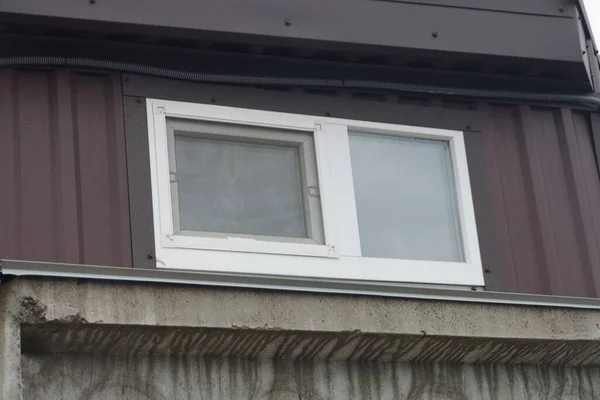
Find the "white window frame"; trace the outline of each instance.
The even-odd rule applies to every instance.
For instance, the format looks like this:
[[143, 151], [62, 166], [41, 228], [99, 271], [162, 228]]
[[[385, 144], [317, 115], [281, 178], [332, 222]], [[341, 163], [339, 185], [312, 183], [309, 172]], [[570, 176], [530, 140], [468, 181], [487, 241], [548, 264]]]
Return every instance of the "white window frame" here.
[[[156, 257], [159, 268], [245, 274], [262, 274], [286, 278], [307, 277], [334, 280], [397, 282], [480, 286], [484, 283], [463, 133], [458, 131], [276, 112], [151, 99], [147, 102]], [[323, 227], [324, 244], [281, 242], [239, 237], [210, 237], [178, 235], [174, 233], [170, 186], [167, 118], [177, 118], [308, 132], [313, 132]], [[450, 262], [372, 258], [362, 257], [353, 182], [348, 132], [361, 132], [445, 141], [449, 143], [464, 256], [464, 262]]]
[[[313, 132], [265, 130], [260, 127], [256, 129], [249, 129], [243, 124], [244, 129], [230, 129], [237, 125], [231, 124], [225, 126], [230, 127], [228, 131], [216, 133], [210, 126], [203, 126], [196, 121], [182, 120], [167, 121], [167, 125], [171, 182], [171, 193], [172, 197], [171, 206], [173, 210], [173, 227], [167, 227], [172, 235], [175, 242], [181, 242], [174, 247], [195, 248], [211, 248], [227, 246], [226, 250], [236, 250], [236, 244], [231, 241], [184, 239], [191, 236], [206, 238], [225, 238], [232, 237], [231, 233], [191, 231], [180, 230], [179, 211], [175, 151], [175, 131], [186, 131], [185, 137], [204, 139], [240, 140], [252, 144], [266, 144], [296, 149], [298, 153], [298, 162], [301, 174], [302, 198], [304, 220], [307, 238], [269, 236], [246, 234], [234, 235], [238, 239], [252, 239], [247, 244], [251, 245], [248, 251], [270, 253], [320, 255], [319, 251], [327, 251], [324, 247], [306, 246], [306, 244], [324, 244], [322, 214], [320, 202], [319, 187], [314, 138]], [[270, 244], [263, 244], [264, 241], [298, 243], [305, 244], [301, 246], [274, 246]]]

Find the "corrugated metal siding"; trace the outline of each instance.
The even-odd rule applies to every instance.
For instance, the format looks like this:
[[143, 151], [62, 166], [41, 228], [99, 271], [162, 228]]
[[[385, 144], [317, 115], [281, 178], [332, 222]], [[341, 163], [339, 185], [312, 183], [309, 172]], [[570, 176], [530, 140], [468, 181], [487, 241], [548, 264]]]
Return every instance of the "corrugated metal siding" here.
[[132, 266], [121, 82], [119, 75], [72, 73], [65, 71], [17, 71], [5, 70], [0, 72], [0, 185], [3, 193], [0, 197], [0, 253], [2, 258], [7, 258], [120, 266]]
[[[391, 95], [365, 97], [356, 93], [314, 93], [310, 91], [274, 91], [141, 78], [128, 75], [126, 94], [130, 104], [143, 105], [142, 97], [158, 97], [178, 100], [210, 103], [214, 97], [223, 105], [335, 116], [398, 123], [469, 130], [466, 136], [479, 235], [488, 289], [515, 292], [600, 297], [600, 178], [595, 154], [594, 129], [600, 129], [597, 115], [568, 109], [489, 104], [443, 99], [404, 98]], [[0, 255], [5, 258], [126, 266], [132, 266], [131, 217], [129, 207], [122, 91], [118, 75], [73, 73], [66, 71], [1, 71], [0, 76], [0, 174]], [[145, 136], [143, 113], [135, 121], [130, 118], [131, 138]], [[153, 247], [151, 235], [142, 235], [148, 243], [138, 243], [139, 257], [143, 258]], [[151, 232], [152, 220], [139, 217], [138, 230]], [[138, 154], [129, 161], [139, 163], [139, 170], [146, 170], [148, 161]], [[145, 174], [129, 174], [139, 184], [149, 178]]]
[[[486, 169], [492, 194], [495, 232], [500, 260], [483, 260], [495, 265], [501, 272], [504, 291], [598, 297], [600, 293], [600, 181], [592, 139], [592, 133], [589, 115], [565, 109], [536, 108], [525, 106], [485, 106], [480, 109], [485, 115], [484, 135], [488, 164]], [[482, 243], [490, 238], [480, 237]]]

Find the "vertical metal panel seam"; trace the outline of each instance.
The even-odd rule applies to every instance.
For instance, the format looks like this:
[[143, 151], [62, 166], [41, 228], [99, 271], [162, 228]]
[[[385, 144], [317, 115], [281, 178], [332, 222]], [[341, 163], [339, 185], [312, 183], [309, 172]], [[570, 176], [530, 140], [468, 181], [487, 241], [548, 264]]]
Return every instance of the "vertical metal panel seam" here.
[[129, 231], [131, 267], [136, 268], [136, 256], [135, 258], [136, 249], [134, 248], [135, 244], [133, 214], [136, 210], [132, 210], [130, 172], [131, 155], [128, 150], [130, 146], [130, 139], [127, 130], [127, 123], [125, 107], [127, 106], [123, 92], [123, 78], [121, 73], [115, 76], [119, 79], [114, 79], [116, 84], [118, 84], [120, 88], [121, 104], [121, 116], [123, 123], [123, 137], [124, 149], [125, 175], [127, 203]]
[[34, 260], [52, 259], [54, 255], [53, 240], [50, 236], [54, 233], [53, 219], [53, 203], [51, 197], [53, 196], [51, 154], [50, 115], [50, 104], [48, 104], [48, 96], [50, 75], [48, 71], [37, 71], [28, 70], [19, 73], [19, 89], [20, 97], [18, 101], [20, 109], [21, 147], [21, 159], [22, 211], [23, 252], [32, 256]]
[[115, 265], [128, 266], [133, 266], [131, 243], [122, 243], [125, 237], [131, 237], [128, 189], [124, 116], [124, 109], [122, 98], [121, 80], [119, 74], [111, 74], [105, 78], [106, 97], [107, 127], [109, 154], [114, 157], [109, 162], [110, 170], [109, 175], [113, 181], [113, 188], [111, 195], [112, 224], [119, 234], [113, 236], [114, 255], [119, 257], [114, 260]]
[[503, 110], [500, 115], [494, 114], [494, 124], [500, 124], [503, 128], [495, 138], [496, 150], [502, 155], [504, 163], [499, 167], [499, 173], [502, 179], [501, 195], [505, 198], [503, 213], [508, 222], [507, 239], [515, 257], [515, 263], [512, 267], [517, 280], [512, 290], [530, 292], [544, 292], [544, 288], [540, 273], [539, 253], [535, 250], [540, 247], [534, 236], [535, 228], [532, 219], [527, 186], [526, 167], [527, 163], [519, 135], [519, 120], [518, 107], [497, 105], [495, 110]]
[[569, 201], [571, 205], [571, 215], [579, 220], [575, 224], [577, 237], [576, 241], [585, 266], [587, 276], [584, 280], [588, 295], [597, 297], [600, 284], [600, 277], [598, 268], [600, 259], [597, 246], [596, 234], [590, 220], [586, 216], [590, 211], [589, 207], [587, 187], [583, 181], [583, 169], [580, 158], [580, 152], [576, 138], [573, 116], [571, 111], [563, 108], [555, 113], [555, 122], [557, 126], [558, 138], [561, 149], [561, 155], [563, 159], [569, 192]]
[[[106, 160], [109, 180], [116, 180], [118, 173], [117, 159], [116, 128], [114, 121], [115, 106], [113, 102], [114, 97], [112, 92], [111, 81], [109, 77], [105, 77], [103, 86], [104, 92], [104, 107], [106, 126], [106, 150], [107, 160]], [[108, 206], [110, 211], [109, 223], [111, 227], [111, 232], [115, 232], [110, 241], [113, 248], [113, 263], [120, 263], [122, 259], [122, 252], [120, 240], [122, 232], [120, 232], [120, 223], [116, 220], [120, 218], [120, 211], [118, 205], [118, 184], [116, 190], [111, 191], [109, 195], [109, 202]]]
[[16, 240], [15, 253], [21, 258], [23, 254], [23, 240], [22, 217], [23, 212], [22, 205], [22, 201], [21, 160], [21, 141], [20, 116], [20, 111], [18, 99], [20, 98], [19, 83], [16, 73], [12, 73], [12, 112], [14, 131], [13, 129], [14, 159], [14, 194], [15, 216], [15, 232]]
[[[495, 154], [502, 159], [503, 163], [498, 165], [497, 172], [499, 177], [500, 187], [498, 196], [503, 198], [502, 208], [499, 212], [506, 221], [506, 229], [505, 236], [506, 246], [510, 246], [514, 260], [514, 265], [506, 265], [515, 277], [515, 282], [509, 290], [515, 291], [534, 292], [542, 291], [539, 267], [539, 256], [536, 251], [536, 241], [533, 234], [535, 230], [530, 216], [531, 212], [529, 205], [527, 192], [523, 151], [518, 134], [518, 110], [515, 106], [495, 105], [493, 109], [492, 120], [487, 122], [493, 124]], [[524, 238], [530, 239], [527, 243]]]
[[[600, 176], [595, 166], [597, 166], [592, 134], [592, 125], [589, 117], [589, 113], [584, 114], [572, 112], [576, 136], [575, 137], [582, 166], [584, 172], [583, 179], [588, 206], [589, 216], [584, 215], [583, 217], [591, 226], [593, 236], [593, 240], [591, 244], [596, 250], [596, 254], [598, 258], [596, 267], [592, 272], [600, 276], [600, 208], [597, 207], [600, 205]], [[596, 286], [597, 296], [600, 296], [600, 287], [596, 281]], [[581, 122], [586, 124], [581, 128]]]
[[[547, 193], [542, 172], [542, 167], [535, 138], [536, 134], [532, 121], [531, 108], [527, 106], [518, 106], [518, 120], [517, 133], [520, 144], [520, 151], [523, 162], [525, 177], [530, 185], [526, 189], [526, 195], [530, 212], [534, 219], [533, 228], [538, 232], [534, 237], [534, 241], [537, 245], [538, 257], [541, 257], [542, 263], [548, 270], [552, 270], [557, 277], [560, 273], [554, 235], [552, 229], [549, 206], [546, 198]], [[560, 279], [552, 279], [540, 269], [539, 273], [541, 280], [546, 282], [546, 287], [552, 293], [558, 294], [563, 292], [563, 286]]]
[[155, 253], [154, 228], [152, 202], [147, 200], [151, 198], [150, 168], [147, 125], [146, 102], [136, 97], [124, 96], [123, 101], [124, 105], [127, 160], [127, 170], [129, 185], [128, 189], [130, 208], [133, 268], [153, 269], [157, 267], [155, 257], [147, 255]]
[[48, 88], [47, 92], [49, 127], [47, 134], [50, 139], [50, 150], [51, 186], [50, 200], [52, 203], [52, 208], [51, 223], [53, 230], [50, 234], [54, 256], [57, 261], [61, 259], [61, 250], [64, 239], [62, 235], [64, 219], [59, 206], [62, 196], [61, 194], [63, 189], [59, 179], [61, 172], [58, 160], [58, 137], [59, 133], [58, 120], [58, 104], [57, 106], [58, 94], [57, 83], [53, 72], [48, 72]]
[[82, 192], [81, 163], [80, 150], [80, 133], [78, 127], [78, 115], [77, 92], [76, 84], [72, 77], [69, 82], [71, 94], [70, 96], [71, 102], [71, 110], [72, 120], [73, 138], [75, 154], [74, 153], [75, 169], [75, 174], [77, 206], [77, 225], [79, 245], [79, 259], [81, 263], [85, 263], [87, 261], [85, 255], [85, 241], [83, 237], [84, 231], [83, 225]]
[[58, 214], [61, 220], [61, 224], [59, 232], [63, 238], [61, 249], [61, 259], [70, 260], [74, 263], [81, 262], [79, 253], [80, 241], [78, 228], [79, 224], [78, 213], [76, 173], [77, 166], [75, 162], [76, 143], [74, 142], [71, 88], [71, 74], [67, 71], [55, 71], [54, 77], [57, 89], [56, 97], [57, 113], [57, 131], [56, 139], [58, 144], [57, 149], [57, 168], [59, 172], [60, 189], [58, 193], [60, 197]]
[[[127, 194], [128, 200], [127, 205], [129, 212], [129, 235], [131, 246], [131, 250], [132, 268], [136, 268], [136, 254], [134, 217], [133, 215], [135, 211], [132, 207], [131, 190], [132, 189], [131, 182], [131, 155], [129, 151], [131, 138], [129, 137], [126, 114], [126, 99], [123, 94], [122, 105], [123, 105], [122, 110], [124, 126], [125, 159], [126, 170], [127, 174], [126, 180], [127, 182]], [[123, 85], [121, 76], [121, 87]], [[123, 90], [121, 90], [122, 94]]]
[[0, 254], [7, 256], [17, 256], [17, 249], [18, 235], [15, 209], [18, 205], [17, 200], [17, 188], [16, 159], [17, 146], [15, 142], [15, 132], [16, 128], [14, 114], [14, 89], [15, 77], [12, 70], [0, 72], [0, 118], [4, 117], [3, 128], [5, 133], [0, 133], [0, 165], [2, 165], [0, 172], [0, 180], [6, 195], [0, 198]]
[[129, 227], [129, 235], [131, 254], [131, 268], [135, 268], [136, 265], [135, 258], [134, 239], [133, 215], [130, 193], [131, 189], [130, 182], [130, 155], [128, 149], [128, 144], [127, 123], [125, 109], [125, 100], [123, 92], [123, 80], [122, 73], [118, 75], [118, 84], [120, 85], [121, 105], [121, 112], [123, 124], [123, 141], [125, 148], [125, 165], [126, 173], [125, 180], [127, 184], [127, 208], [129, 217], [128, 221]]
[[125, 125], [125, 110], [123, 94], [122, 78], [120, 73], [111, 74], [114, 102], [116, 105], [116, 121], [119, 125], [119, 141], [118, 145], [120, 165], [119, 172], [119, 200], [121, 215], [119, 219], [123, 233], [122, 240], [127, 239], [127, 244], [123, 246], [124, 254], [123, 259], [124, 261], [122, 266], [133, 268], [133, 253], [131, 231], [131, 214], [129, 196], [129, 180], [127, 158], [127, 151]]
[[[498, 153], [495, 141], [495, 133], [487, 132], [484, 136], [488, 138], [486, 141], [487, 144], [486, 149], [490, 146], [491, 150], [488, 155], [490, 161], [493, 166], [491, 169], [494, 176], [494, 180], [500, 190], [500, 196], [496, 196], [500, 204], [501, 211], [500, 212], [494, 207], [495, 211], [494, 212], [496, 218], [500, 220], [503, 226], [503, 230], [502, 235], [510, 236], [508, 234], [510, 231], [510, 223], [507, 217], [506, 208], [506, 196], [508, 192], [505, 189], [499, 173]], [[512, 264], [511, 266], [505, 265], [503, 267], [504, 272], [510, 275], [511, 283], [503, 281], [504, 285], [514, 288], [518, 288], [519, 283], [517, 278], [516, 269], [516, 260], [513, 243], [505, 238], [506, 244], [509, 251], [509, 259]], [[489, 104], [484, 103], [479, 106], [480, 111], [488, 116], [492, 112]]]

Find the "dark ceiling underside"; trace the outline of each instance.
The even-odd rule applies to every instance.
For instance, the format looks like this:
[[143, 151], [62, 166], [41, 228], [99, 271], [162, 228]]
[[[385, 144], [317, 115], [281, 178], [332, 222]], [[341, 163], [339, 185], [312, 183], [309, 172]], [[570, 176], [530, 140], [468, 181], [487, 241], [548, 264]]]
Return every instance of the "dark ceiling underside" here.
[[[521, 3], [510, 0], [502, 10], [485, 10], [469, 8], [470, 0], [452, 0], [458, 7], [433, 6], [438, 0], [423, 0], [365, 1], [378, 7], [380, 3], [409, 8], [415, 13], [423, 12], [430, 17], [408, 28], [399, 25], [411, 21], [411, 15], [398, 14], [398, 38], [391, 41], [383, 33], [394, 33], [395, 26], [377, 30], [377, 23], [357, 28], [371, 42], [352, 42], [354, 33], [345, 30], [347, 21], [340, 17], [332, 26], [310, 31], [307, 27], [319, 23], [316, 15], [297, 16], [299, 10], [287, 10], [293, 18], [277, 21], [278, 29], [261, 27], [286, 13], [272, 7], [268, 16], [248, 16], [236, 30], [229, 17], [221, 24], [210, 24], [212, 30], [184, 28], [191, 21], [181, 16], [180, 26], [173, 11], [161, 20], [155, 12], [144, 12], [141, 18], [133, 14], [113, 15], [108, 11], [103, 14], [106, 2], [74, 2], [70, 8], [62, 7], [69, 18], [55, 16], [62, 11], [43, 6], [28, 10], [29, 0], [11, 1], [0, 3], [0, 43], [4, 55], [85, 57], [207, 73], [304, 78], [358, 79], [450, 87], [554, 93], [585, 93], [593, 90], [590, 74], [591, 43], [578, 19], [578, 12], [575, 6], [559, 9], [557, 0], [533, 1], [523, 13], [515, 12]], [[515, 25], [497, 28], [497, 19], [513, 21]], [[475, 16], [478, 26], [488, 24], [491, 28], [472, 32]], [[126, 4], [117, 6], [111, 1], [111, 7], [123, 8], [122, 13], [133, 12]], [[173, 0], [172, 7], [185, 7], [189, 2]], [[348, 41], [331, 40], [346, 33]], [[300, 16], [304, 18], [306, 27], [297, 27]], [[531, 32], [512, 32], [529, 27]], [[453, 17], [456, 21], [446, 21], [443, 17]], [[200, 0], [199, 5], [213, 0]], [[327, 0], [325, 5], [338, 0]], [[353, 19], [350, 12], [345, 18]], [[151, 26], [141, 22], [154, 22]]]

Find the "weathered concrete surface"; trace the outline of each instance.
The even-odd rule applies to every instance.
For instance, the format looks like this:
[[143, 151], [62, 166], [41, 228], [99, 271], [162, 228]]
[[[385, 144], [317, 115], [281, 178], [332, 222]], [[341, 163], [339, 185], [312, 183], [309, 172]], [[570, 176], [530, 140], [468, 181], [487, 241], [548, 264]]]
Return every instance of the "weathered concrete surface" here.
[[107, 399], [145, 400], [227, 399], [246, 400], [333, 400], [372, 399], [403, 400], [594, 400], [600, 398], [600, 367], [577, 368], [536, 366], [465, 364], [461, 365], [415, 364], [380, 362], [357, 362], [270, 360], [257, 360], [237, 358], [216, 358], [149, 356], [128, 358], [81, 355], [27, 355], [23, 359], [24, 399], [102, 400]]
[[0, 287], [0, 346], [1, 389], [2, 400], [37, 398], [97, 399], [102, 398], [160, 399], [165, 398], [334, 399], [342, 398], [457, 399], [538, 399], [563, 400], [599, 398], [600, 366], [600, 311], [560, 309], [316, 294], [103, 281], [18, 279]]
[[50, 322], [65, 323], [82, 321], [92, 324], [138, 326], [237, 328], [272, 330], [320, 332], [357, 332], [378, 334], [483, 338], [530, 340], [558, 340], [563, 341], [600, 340], [600, 313], [596, 311], [568, 309], [414, 300], [389, 298], [250, 290], [142, 283], [138, 284], [102, 281], [18, 279], [0, 288], [2, 297], [13, 296], [23, 305], [24, 313], [31, 316], [30, 323]]
[[16, 296], [12, 292], [10, 287], [2, 287], [0, 290], [0, 399], [15, 400], [21, 399], [21, 350], [19, 313], [21, 309], [21, 304]]
[[69, 324], [42, 324], [22, 326], [22, 348], [23, 352], [46, 353], [62, 353], [107, 354], [131, 357], [143, 355], [196, 355], [204, 357], [241, 357], [265, 359], [336, 360], [369, 360], [438, 363], [478, 362], [489, 363], [520, 363], [554, 365], [594, 365], [600, 363], [600, 347], [597, 341], [522, 340], [460, 337], [452, 338], [424, 335], [397, 335], [354, 332], [315, 332], [262, 329], [230, 329], [214, 328], [117, 326], [79, 323]]

